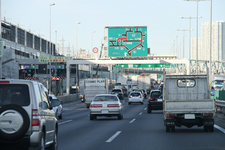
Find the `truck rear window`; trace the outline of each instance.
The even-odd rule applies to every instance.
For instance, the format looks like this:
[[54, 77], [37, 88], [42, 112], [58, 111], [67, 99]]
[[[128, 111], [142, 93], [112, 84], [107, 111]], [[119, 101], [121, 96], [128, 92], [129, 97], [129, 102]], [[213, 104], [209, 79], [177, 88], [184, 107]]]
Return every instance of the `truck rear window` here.
[[2, 106], [10, 104], [15, 104], [21, 106], [28, 106], [30, 104], [30, 100], [29, 93], [28, 85], [22, 84], [0, 84], [0, 106]]
[[191, 88], [195, 86], [196, 82], [194, 79], [178, 79], [177, 82], [177, 86], [183, 88], [187, 88], [185, 87]]

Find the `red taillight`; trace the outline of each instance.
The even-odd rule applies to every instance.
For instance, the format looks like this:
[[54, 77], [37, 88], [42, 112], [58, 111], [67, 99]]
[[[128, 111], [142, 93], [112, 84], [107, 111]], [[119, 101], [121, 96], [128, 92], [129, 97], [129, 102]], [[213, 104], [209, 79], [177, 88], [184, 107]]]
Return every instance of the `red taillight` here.
[[175, 117], [175, 114], [167, 114], [167, 117]]
[[92, 104], [91, 107], [102, 107], [102, 104]]
[[32, 126], [39, 126], [40, 122], [39, 117], [38, 119], [39, 114], [37, 109], [33, 109], [32, 112]]
[[128, 97], [131, 98], [131, 96]]
[[119, 107], [119, 104], [108, 104], [107, 107]]
[[208, 117], [212, 117], [213, 115], [213, 113], [205, 113], [207, 114], [203, 114]]
[[4, 84], [5, 83], [10, 83], [10, 81], [0, 81], [0, 83]]
[[142, 98], [141, 94], [140, 97], [141, 98]]
[[156, 98], [150, 98], [149, 101], [152, 101]]

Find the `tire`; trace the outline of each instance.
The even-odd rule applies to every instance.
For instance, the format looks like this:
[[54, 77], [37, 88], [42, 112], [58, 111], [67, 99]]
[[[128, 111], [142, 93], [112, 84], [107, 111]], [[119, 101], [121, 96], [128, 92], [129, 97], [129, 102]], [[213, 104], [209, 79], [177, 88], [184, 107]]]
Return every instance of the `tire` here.
[[141, 102], [141, 105], [143, 105], [143, 102]]
[[[17, 115], [18, 113], [18, 116], [22, 115], [22, 120], [20, 120], [24, 123], [22, 124], [21, 124], [18, 130], [13, 133], [7, 133], [7, 131], [4, 132], [4, 128], [0, 126], [0, 139], [10, 141], [18, 140], [22, 138], [28, 130], [30, 125], [30, 119], [27, 113], [21, 106], [13, 104], [9, 104], [11, 105], [6, 105], [1, 107], [0, 110], [0, 115], [4, 115], [2, 116], [9, 114], [9, 113], [4, 114], [7, 110], [11, 110], [15, 112], [15, 110]], [[13, 123], [15, 123], [14, 120]], [[10, 121], [12, 122], [11, 119]]]
[[[50, 150], [57, 150], [58, 148], [58, 136], [57, 131], [55, 131], [54, 139], [52, 144], [46, 149]], [[54, 129], [56, 130], [56, 128]]]
[[123, 119], [123, 115], [121, 114], [118, 115], [118, 120], [122, 120]]
[[44, 132], [42, 131], [40, 139], [39, 144], [37, 149], [40, 150], [45, 150], [45, 139]]
[[90, 115], [90, 120], [92, 120], [96, 119], [96, 116], [95, 116], [91, 114]]
[[208, 132], [208, 128], [209, 130], [208, 126], [204, 126], [204, 132]]
[[170, 131], [170, 127], [168, 126], [166, 126], [166, 132], [169, 132]]
[[147, 112], [150, 113], [152, 112], [151, 107], [152, 106], [148, 105]]
[[214, 132], [214, 126], [210, 126], [209, 128], [210, 132]]
[[171, 129], [172, 132], [175, 132], [175, 126], [172, 126]]
[[131, 102], [129, 102], [128, 105], [131, 105]]
[[62, 119], [62, 111], [59, 117], [59, 119]]

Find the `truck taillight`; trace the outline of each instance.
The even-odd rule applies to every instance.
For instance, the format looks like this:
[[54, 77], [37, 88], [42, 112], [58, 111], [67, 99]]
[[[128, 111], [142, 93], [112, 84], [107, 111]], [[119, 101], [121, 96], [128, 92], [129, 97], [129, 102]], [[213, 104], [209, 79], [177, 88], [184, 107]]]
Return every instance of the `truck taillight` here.
[[91, 107], [102, 107], [102, 104], [92, 104]]
[[6, 83], [10, 83], [10, 81], [0, 81], [0, 83], [5, 84]]
[[212, 117], [213, 115], [213, 113], [205, 113], [204, 116], [208, 117]]
[[175, 117], [175, 114], [167, 114], [167, 117]]
[[107, 107], [119, 107], [119, 104], [108, 104]]
[[156, 98], [150, 98], [149, 101], [152, 101]]
[[37, 109], [32, 109], [32, 126], [39, 126], [40, 122], [39, 117], [38, 118], [39, 114], [39, 113]]

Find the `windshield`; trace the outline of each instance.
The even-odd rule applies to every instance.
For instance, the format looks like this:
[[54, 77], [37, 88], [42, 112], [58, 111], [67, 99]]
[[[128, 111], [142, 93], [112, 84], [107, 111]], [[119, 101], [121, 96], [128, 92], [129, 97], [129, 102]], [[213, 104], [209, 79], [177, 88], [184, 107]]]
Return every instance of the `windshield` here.
[[59, 106], [60, 105], [60, 101], [57, 99], [52, 99], [51, 102], [53, 107]]
[[112, 91], [112, 92], [116, 92], [117, 93], [122, 91], [119, 89], [115, 89], [113, 90]]
[[214, 84], [223, 84], [225, 82], [222, 80], [216, 80], [215, 79]]
[[95, 96], [93, 100], [94, 101], [118, 101], [117, 97], [115, 96]]

